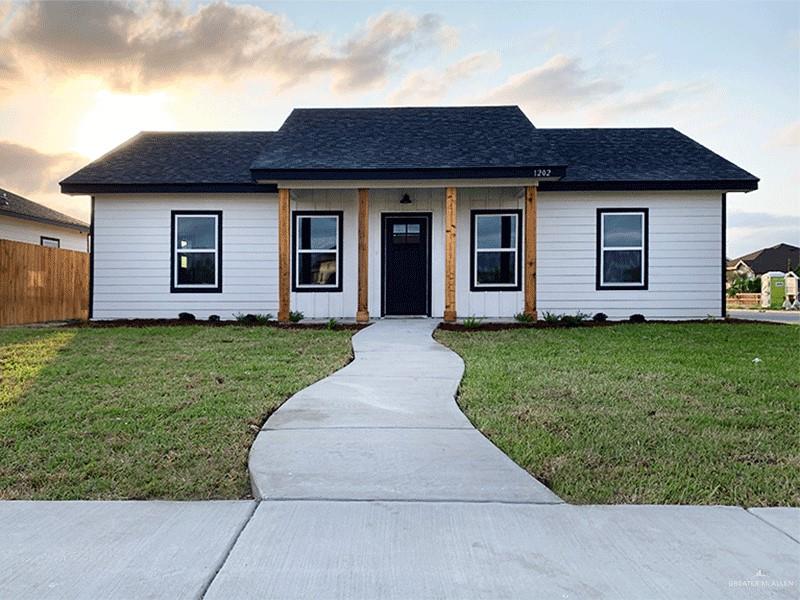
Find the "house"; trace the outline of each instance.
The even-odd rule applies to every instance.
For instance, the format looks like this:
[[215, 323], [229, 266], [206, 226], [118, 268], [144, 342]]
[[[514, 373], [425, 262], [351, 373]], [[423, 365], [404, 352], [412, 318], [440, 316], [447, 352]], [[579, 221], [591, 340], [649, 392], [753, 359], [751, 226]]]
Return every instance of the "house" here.
[[56, 211], [6, 190], [0, 188], [0, 238], [50, 247], [88, 252], [89, 224]]
[[651, 319], [685, 319], [724, 315], [726, 193], [757, 190], [758, 179], [674, 129], [539, 129], [515, 106], [484, 107], [337, 109], [295, 109], [276, 132], [144, 132], [60, 182], [63, 193], [92, 195], [92, 315], [93, 319], [175, 317], [181, 311], [231, 318], [234, 313], [273, 313], [285, 321], [292, 310], [311, 318], [366, 319], [394, 315], [427, 315], [448, 320], [469, 316], [505, 318], [520, 314], [602, 312], [618, 320], [639, 312]]
[[800, 265], [800, 247], [784, 243], [781, 243], [768, 248], [764, 248], [728, 261], [727, 267], [728, 279], [739, 277], [754, 278], [771, 271], [789, 272], [797, 270]]

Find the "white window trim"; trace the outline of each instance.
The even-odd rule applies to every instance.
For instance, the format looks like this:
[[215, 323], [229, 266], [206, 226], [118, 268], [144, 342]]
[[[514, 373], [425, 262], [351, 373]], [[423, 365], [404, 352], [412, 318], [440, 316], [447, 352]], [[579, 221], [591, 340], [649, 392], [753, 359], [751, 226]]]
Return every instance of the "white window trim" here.
[[[320, 290], [337, 289], [339, 286], [339, 279], [341, 271], [340, 258], [340, 248], [341, 244], [340, 233], [340, 216], [332, 214], [322, 214], [318, 215], [308, 214], [295, 214], [295, 230], [297, 239], [294, 240], [295, 262], [295, 286], [296, 290]], [[299, 248], [300, 233], [300, 221], [303, 219], [335, 219], [336, 245], [335, 249], [319, 249], [315, 248], [303, 249]], [[301, 264], [299, 258], [299, 254], [334, 254], [336, 263], [335, 282], [331, 284], [300, 284], [300, 278]]]
[[[204, 213], [190, 214], [174, 214], [175, 247], [173, 248], [174, 258], [174, 289], [216, 289], [219, 285], [219, 273], [220, 269], [219, 258], [219, 215], [215, 214], [202, 214]], [[178, 220], [184, 218], [214, 218], [214, 249], [183, 249], [178, 247], [179, 237]], [[178, 276], [180, 265], [180, 258], [179, 254], [215, 254], [214, 284], [178, 284], [179, 279]]]
[[[608, 286], [640, 288], [645, 284], [646, 256], [646, 232], [645, 228], [646, 218], [645, 212], [633, 210], [634, 211], [627, 211], [601, 212], [600, 240], [600, 287]], [[640, 280], [637, 282], [628, 282], [606, 281], [605, 278], [604, 260], [606, 251], [636, 251], [640, 251], [641, 259]], [[624, 216], [626, 215], [634, 215], [640, 217], [640, 223], [641, 243], [637, 246], [605, 246], [605, 220], [607, 216]]]
[[[496, 213], [481, 213], [475, 215], [475, 235], [473, 263], [473, 287], [477, 289], [484, 288], [498, 288], [503, 287], [510, 288], [514, 288], [518, 287], [518, 236], [520, 235], [519, 222], [519, 215], [514, 212], [505, 212], [499, 209]], [[478, 223], [481, 218], [494, 218], [499, 216], [504, 217], [513, 217], [515, 222], [515, 244], [513, 247], [501, 248], [478, 248], [478, 231], [479, 227]], [[478, 254], [482, 252], [501, 252], [514, 253], [514, 279], [513, 283], [478, 283]]]

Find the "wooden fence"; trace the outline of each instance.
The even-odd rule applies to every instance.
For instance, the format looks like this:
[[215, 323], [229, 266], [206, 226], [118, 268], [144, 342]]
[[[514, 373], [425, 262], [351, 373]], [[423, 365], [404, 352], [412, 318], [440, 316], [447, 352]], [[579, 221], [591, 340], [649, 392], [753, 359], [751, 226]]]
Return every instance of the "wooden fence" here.
[[0, 239], [0, 326], [5, 325], [88, 318], [89, 274], [89, 254], [70, 250], [49, 248], [31, 244]]
[[743, 307], [747, 308], [760, 307], [761, 299], [761, 293], [738, 293], [734, 296], [727, 296], [727, 304], [729, 308]]

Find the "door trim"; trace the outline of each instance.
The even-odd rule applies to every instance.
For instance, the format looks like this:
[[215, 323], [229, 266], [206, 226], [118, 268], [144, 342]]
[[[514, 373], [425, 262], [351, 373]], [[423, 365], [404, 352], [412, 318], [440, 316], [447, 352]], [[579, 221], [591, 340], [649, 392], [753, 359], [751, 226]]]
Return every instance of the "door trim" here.
[[[388, 212], [386, 213], [381, 213], [381, 317], [386, 316], [386, 277], [387, 273], [386, 264], [386, 250], [387, 244], [386, 227], [388, 219], [417, 218], [424, 218], [427, 222], [426, 267], [427, 271], [426, 292], [426, 312], [424, 316], [431, 316], [431, 295], [432, 286], [431, 282], [432, 272], [432, 212]], [[402, 315], [412, 317], [417, 315]]]

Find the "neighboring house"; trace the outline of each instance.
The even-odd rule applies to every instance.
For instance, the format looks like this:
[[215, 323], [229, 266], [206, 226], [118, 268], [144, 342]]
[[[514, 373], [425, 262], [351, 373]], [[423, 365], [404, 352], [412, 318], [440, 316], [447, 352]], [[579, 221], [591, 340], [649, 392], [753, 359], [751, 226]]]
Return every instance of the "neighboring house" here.
[[46, 207], [6, 190], [0, 189], [0, 238], [50, 247], [88, 252], [88, 244], [89, 224]]
[[729, 279], [739, 277], [755, 278], [772, 271], [784, 272], [797, 270], [800, 265], [800, 247], [781, 243], [774, 246], [756, 251], [728, 261], [727, 267]]
[[290, 310], [303, 312], [307, 318], [367, 318], [388, 315], [511, 317], [517, 314], [603, 312], [618, 320], [639, 312], [652, 319], [702, 318], [724, 314], [726, 192], [757, 190], [758, 179], [674, 129], [536, 129], [518, 107], [339, 109], [296, 109], [277, 132], [222, 132], [142, 133], [61, 182], [63, 193], [93, 196], [93, 319], [176, 317], [180, 311], [231, 318], [234, 313], [272, 313], [286, 321]]

